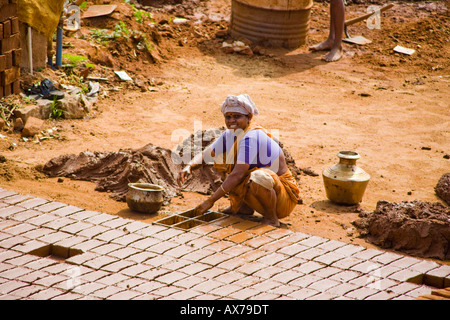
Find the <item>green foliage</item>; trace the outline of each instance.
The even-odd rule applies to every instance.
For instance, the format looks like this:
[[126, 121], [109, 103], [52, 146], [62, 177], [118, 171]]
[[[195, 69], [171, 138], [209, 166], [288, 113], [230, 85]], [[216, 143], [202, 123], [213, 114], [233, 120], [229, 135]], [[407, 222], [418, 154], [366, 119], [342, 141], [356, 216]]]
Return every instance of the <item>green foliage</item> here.
[[117, 38], [122, 36], [128, 39], [130, 35], [130, 31], [128, 29], [127, 24], [122, 21], [119, 22], [119, 23], [114, 26], [114, 34], [113, 32], [114, 38]]
[[63, 118], [64, 116], [65, 111], [61, 109], [62, 103], [56, 99], [56, 97], [55, 97], [51, 105], [51, 109], [50, 113], [49, 118], [55, 119], [57, 120]]
[[25, 102], [25, 104], [34, 104], [32, 103], [36, 100], [34, 98], [23, 95], [22, 97], [21, 95], [21, 100]]
[[81, 63], [88, 60], [87, 57], [74, 55], [68, 54], [62, 54], [63, 58], [67, 61], [69, 66], [74, 67], [76, 67]]
[[80, 9], [85, 9], [87, 6], [87, 1], [83, 1], [85, 2], [82, 2], [79, 6]]
[[145, 19], [152, 20], [152, 16], [150, 12], [143, 11], [136, 9], [135, 8], [133, 4], [134, 14], [135, 20], [139, 23], [144, 23]]
[[121, 37], [128, 39], [130, 35], [130, 32], [125, 22], [121, 21], [114, 26], [114, 30], [111, 32], [110, 30], [104, 29], [91, 29], [90, 32], [90, 36], [98, 43], [107, 46], [110, 40]]
[[106, 46], [108, 45], [109, 40], [114, 39], [114, 34], [110, 33], [110, 31], [106, 29], [91, 29], [90, 32], [91, 37], [98, 43], [103, 45]]
[[23, 108], [20, 101], [11, 96], [7, 97], [0, 98], [0, 117], [5, 123], [9, 128], [11, 126], [10, 121], [11, 123], [14, 117], [14, 111], [17, 109]]

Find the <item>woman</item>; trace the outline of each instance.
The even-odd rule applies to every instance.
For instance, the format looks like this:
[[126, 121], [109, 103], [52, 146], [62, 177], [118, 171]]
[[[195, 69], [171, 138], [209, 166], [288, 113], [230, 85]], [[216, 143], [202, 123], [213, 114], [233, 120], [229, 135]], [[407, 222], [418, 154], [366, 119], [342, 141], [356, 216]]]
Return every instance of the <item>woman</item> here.
[[283, 151], [280, 147], [265, 131], [262, 127], [254, 125], [251, 122], [254, 116], [259, 114], [255, 105], [247, 93], [237, 96], [229, 95], [222, 105], [221, 110], [224, 116], [227, 129], [221, 136], [192, 159], [178, 175], [178, 184], [182, 185], [194, 167], [201, 165], [207, 159], [214, 158], [214, 168], [220, 172], [224, 180], [221, 186], [206, 200], [195, 208], [196, 214], [202, 214], [210, 209], [218, 199], [229, 193], [230, 207], [222, 212], [230, 214], [252, 214], [255, 210], [263, 216], [263, 223], [279, 227], [279, 219], [288, 216], [293, 210], [299, 199], [299, 188], [286, 163]]

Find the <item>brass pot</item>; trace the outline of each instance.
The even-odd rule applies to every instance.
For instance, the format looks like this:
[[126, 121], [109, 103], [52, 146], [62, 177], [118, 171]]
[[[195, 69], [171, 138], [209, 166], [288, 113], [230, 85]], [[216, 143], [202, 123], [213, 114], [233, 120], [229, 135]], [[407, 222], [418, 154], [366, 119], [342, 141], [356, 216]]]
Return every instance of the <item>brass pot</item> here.
[[324, 170], [323, 173], [323, 178], [326, 194], [329, 200], [338, 204], [352, 205], [361, 202], [367, 185], [370, 179], [370, 175], [356, 165], [356, 161], [361, 157], [358, 153], [351, 151], [340, 151], [337, 155], [339, 158], [339, 162], [331, 167]]
[[126, 201], [128, 206], [131, 210], [143, 213], [150, 213], [148, 214], [156, 213], [161, 207], [163, 203], [163, 192], [164, 188], [158, 185], [146, 183], [128, 183], [129, 189], [126, 195]]

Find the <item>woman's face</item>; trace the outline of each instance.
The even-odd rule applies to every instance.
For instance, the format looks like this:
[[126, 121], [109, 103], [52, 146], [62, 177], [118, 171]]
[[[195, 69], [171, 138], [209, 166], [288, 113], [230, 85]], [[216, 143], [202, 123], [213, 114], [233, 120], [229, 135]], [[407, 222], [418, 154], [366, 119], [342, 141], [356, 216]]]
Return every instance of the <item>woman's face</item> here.
[[237, 129], [245, 130], [248, 126], [252, 117], [252, 115], [251, 114], [247, 115], [242, 114], [233, 112], [228, 112], [224, 115], [225, 119], [225, 123], [227, 128], [233, 130], [239, 130]]

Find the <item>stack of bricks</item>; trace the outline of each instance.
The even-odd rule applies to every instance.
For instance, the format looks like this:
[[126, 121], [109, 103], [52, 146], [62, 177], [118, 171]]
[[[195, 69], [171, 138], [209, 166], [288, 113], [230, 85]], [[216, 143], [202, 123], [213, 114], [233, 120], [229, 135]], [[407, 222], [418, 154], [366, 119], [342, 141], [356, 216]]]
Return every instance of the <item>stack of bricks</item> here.
[[19, 21], [17, 15], [17, 0], [0, 0], [0, 98], [2, 97], [20, 93], [20, 67], [22, 50], [21, 47], [19, 27]]

